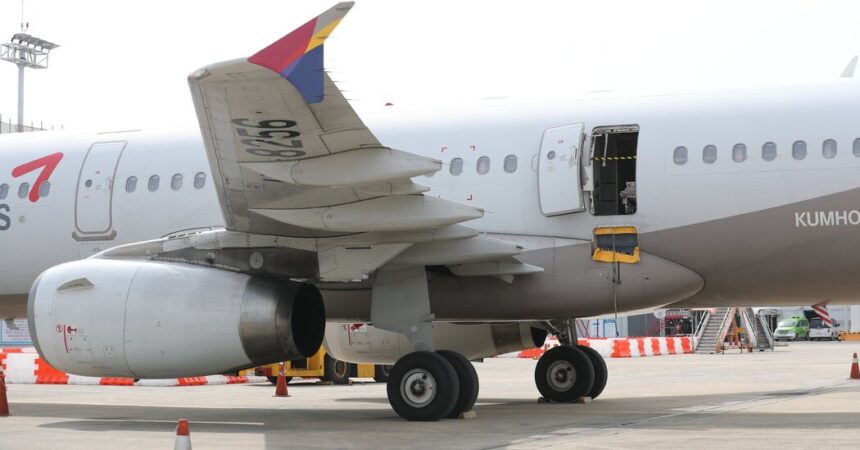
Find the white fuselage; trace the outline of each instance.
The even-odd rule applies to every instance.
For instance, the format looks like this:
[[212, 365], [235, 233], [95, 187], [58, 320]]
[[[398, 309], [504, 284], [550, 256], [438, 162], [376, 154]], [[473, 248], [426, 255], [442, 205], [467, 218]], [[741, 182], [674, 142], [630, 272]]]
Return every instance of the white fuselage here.
[[[820, 85], [697, 94], [617, 98], [594, 98], [568, 102], [478, 106], [473, 108], [405, 113], [392, 109], [366, 123], [384, 145], [440, 159], [446, 164], [440, 172], [414, 180], [432, 189], [426, 194], [485, 208], [485, 215], [468, 226], [526, 244], [531, 239], [562, 238], [591, 241], [594, 226], [633, 225], [639, 229], [643, 250], [671, 260], [701, 274], [708, 284], [710, 274], [728, 284], [732, 274], [726, 267], [742, 260], [757, 266], [798, 244], [827, 240], [831, 232], [858, 234], [850, 212], [858, 208], [855, 195], [822, 212], [836, 223], [810, 225], [818, 210], [801, 209], [785, 213], [785, 228], [769, 226], [765, 230], [702, 227], [699, 235], [694, 227], [844, 193], [860, 188], [860, 95], [860, 84], [852, 80], [840, 80]], [[0, 202], [0, 301], [20, 301], [40, 272], [58, 263], [87, 257], [109, 247], [206, 227], [222, 227], [224, 222], [199, 131], [182, 132], [130, 132], [83, 135], [47, 132], [0, 136], [0, 185], [8, 184], [8, 194]], [[575, 123], [584, 123], [583, 183], [591, 176], [590, 135], [595, 127], [637, 125], [639, 132], [636, 166], [637, 208], [636, 214], [595, 216], [587, 210], [548, 218], [541, 211], [538, 177], [538, 156], [545, 129]], [[22, 182], [33, 186], [40, 170], [13, 177], [13, 168], [59, 151], [63, 156], [49, 180], [51, 192], [35, 201], [18, 195]], [[122, 142], [112, 157], [86, 163], [88, 152], [94, 144]], [[740, 244], [738, 253], [697, 250], [699, 241]], [[777, 157], [770, 162], [762, 158], [762, 146], [770, 141], [776, 145]], [[799, 160], [792, 156], [792, 144], [800, 139], [806, 143], [806, 156]], [[702, 153], [706, 145], [717, 146], [717, 161], [705, 164]], [[830, 139], [837, 143], [836, 155], [828, 159], [822, 152], [823, 141]], [[769, 298], [732, 291], [735, 300], [769, 302]], [[683, 166], [673, 162], [674, 149], [686, 146], [688, 160]], [[463, 159], [463, 174], [452, 176], [448, 167], [454, 157]], [[772, 239], [776, 246], [756, 255], [757, 239]], [[744, 143], [747, 155], [740, 163], [733, 158], [733, 146]], [[490, 157], [489, 171], [481, 175], [476, 170], [478, 157]], [[848, 301], [843, 292], [827, 293], [825, 284], [821, 296], [833, 301]], [[510, 173], [502, 168], [507, 155], [515, 155], [518, 167]], [[195, 176], [202, 173], [206, 180], [201, 188], [195, 187]], [[158, 189], [149, 190], [150, 178], [159, 176]], [[170, 184], [177, 173], [183, 177], [177, 190]], [[135, 190], [126, 189], [130, 176], [137, 179]], [[677, 240], [666, 235], [678, 229]], [[804, 261], [814, 268], [816, 260]]]

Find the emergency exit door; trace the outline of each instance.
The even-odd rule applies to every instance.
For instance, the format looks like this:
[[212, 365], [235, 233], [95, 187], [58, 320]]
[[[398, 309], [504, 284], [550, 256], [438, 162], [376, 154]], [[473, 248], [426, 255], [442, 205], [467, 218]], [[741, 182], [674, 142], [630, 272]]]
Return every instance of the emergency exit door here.
[[111, 240], [116, 236], [116, 232], [112, 229], [112, 203], [115, 172], [123, 151], [126, 145], [125, 141], [96, 143], [90, 148], [82, 164], [77, 185], [75, 212], [75, 222], [77, 230], [74, 235], [77, 240]]
[[551, 216], [565, 214], [584, 210], [580, 178], [580, 166], [583, 124], [579, 123], [547, 129], [544, 133], [540, 148], [538, 177], [539, 187], [539, 198], [541, 211], [544, 215]]

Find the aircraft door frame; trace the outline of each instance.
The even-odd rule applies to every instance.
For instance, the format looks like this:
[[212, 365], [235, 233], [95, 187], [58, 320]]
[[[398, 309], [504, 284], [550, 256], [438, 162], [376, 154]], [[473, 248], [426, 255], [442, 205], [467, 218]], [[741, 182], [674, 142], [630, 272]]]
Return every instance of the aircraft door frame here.
[[539, 202], [541, 211], [546, 217], [585, 211], [585, 205], [582, 193], [581, 176], [581, 159], [585, 125], [581, 122], [546, 129], [542, 137], [538, 161], [538, 180]]
[[75, 205], [74, 209], [76, 230], [71, 234], [76, 241], [100, 241], [113, 240], [117, 234], [113, 227], [112, 214], [116, 172], [123, 153], [127, 145], [127, 141], [107, 141], [93, 143], [81, 164], [76, 186]]

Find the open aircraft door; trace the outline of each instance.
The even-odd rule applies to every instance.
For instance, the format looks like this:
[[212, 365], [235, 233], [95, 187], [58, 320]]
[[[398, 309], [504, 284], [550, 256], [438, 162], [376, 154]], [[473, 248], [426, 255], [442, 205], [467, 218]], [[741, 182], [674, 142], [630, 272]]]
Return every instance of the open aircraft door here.
[[580, 177], [581, 152], [583, 137], [584, 124], [579, 123], [547, 129], [544, 133], [541, 143], [538, 168], [539, 198], [541, 212], [547, 216], [551, 216], [583, 211], [584, 207]]
[[126, 145], [125, 141], [94, 143], [89, 150], [82, 164], [76, 191], [75, 218], [76, 231], [72, 234], [77, 241], [88, 241], [111, 240], [115, 238], [117, 232], [112, 229], [112, 202], [115, 172], [122, 153]]

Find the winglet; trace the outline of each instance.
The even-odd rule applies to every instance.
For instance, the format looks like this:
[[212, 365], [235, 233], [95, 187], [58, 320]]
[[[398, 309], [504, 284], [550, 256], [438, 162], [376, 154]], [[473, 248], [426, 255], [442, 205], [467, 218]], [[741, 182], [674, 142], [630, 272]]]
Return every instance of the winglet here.
[[320, 103], [324, 97], [323, 46], [324, 41], [353, 6], [355, 2], [341, 2], [247, 59], [250, 62], [268, 68], [278, 73], [292, 83], [302, 95], [306, 103]]
[[843, 71], [840, 77], [843, 78], [853, 78], [855, 71], [858, 61], [858, 56], [854, 56], [850, 61]]

